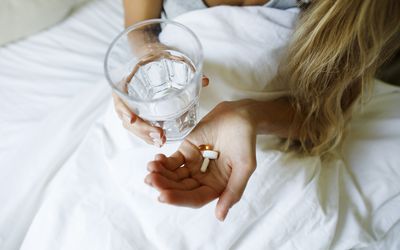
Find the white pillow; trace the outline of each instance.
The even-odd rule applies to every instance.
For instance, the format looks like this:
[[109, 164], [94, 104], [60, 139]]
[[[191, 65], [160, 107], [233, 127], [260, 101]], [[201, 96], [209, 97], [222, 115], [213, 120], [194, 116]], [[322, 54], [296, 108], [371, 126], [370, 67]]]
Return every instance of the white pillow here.
[[0, 46], [32, 34], [57, 23], [67, 16], [74, 8], [89, 0], [0, 0]]

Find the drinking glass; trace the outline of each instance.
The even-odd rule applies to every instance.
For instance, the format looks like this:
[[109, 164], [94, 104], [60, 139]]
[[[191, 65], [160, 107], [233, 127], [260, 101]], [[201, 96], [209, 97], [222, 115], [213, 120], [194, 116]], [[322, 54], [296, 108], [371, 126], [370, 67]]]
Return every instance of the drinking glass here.
[[181, 140], [193, 129], [197, 122], [202, 73], [203, 55], [201, 43], [194, 33], [187, 27], [177, 22], [161, 19], [153, 19], [140, 22], [128, 28], [117, 36], [111, 44], [107, 52], [104, 64], [105, 75], [114, 92], [118, 95], [129, 108], [134, 113], [152, 125], [160, 127], [165, 131], [167, 142]]

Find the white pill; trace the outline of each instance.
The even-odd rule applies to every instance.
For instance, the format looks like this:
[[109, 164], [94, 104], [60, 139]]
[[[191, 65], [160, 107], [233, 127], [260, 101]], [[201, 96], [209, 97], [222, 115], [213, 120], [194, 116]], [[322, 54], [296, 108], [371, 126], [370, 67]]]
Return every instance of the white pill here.
[[208, 168], [209, 162], [210, 161], [209, 158], [204, 158], [202, 165], [200, 169], [200, 170], [202, 173], [206, 172], [207, 168]]
[[205, 150], [201, 152], [203, 153], [202, 154], [204, 158], [206, 158], [214, 160], [218, 158], [218, 152], [213, 150]]

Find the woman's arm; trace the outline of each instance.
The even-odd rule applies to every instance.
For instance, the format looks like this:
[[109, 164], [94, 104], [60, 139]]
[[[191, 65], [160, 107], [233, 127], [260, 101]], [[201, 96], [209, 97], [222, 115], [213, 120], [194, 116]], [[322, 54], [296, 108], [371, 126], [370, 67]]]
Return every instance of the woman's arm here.
[[[152, 126], [132, 112], [130, 110], [126, 104], [115, 94], [113, 94], [114, 103], [116, 112], [122, 121], [123, 126], [129, 131], [149, 144], [153, 144], [159, 147], [165, 143], [165, 139], [164, 132], [161, 128]], [[125, 28], [139, 22], [148, 19], [157, 18], [161, 16], [162, 6], [162, 0], [124, 0], [125, 24]], [[130, 37], [131, 41], [136, 45], [131, 47], [134, 50], [141, 47], [140, 46], [141, 39], [143, 43], [143, 35], [139, 32], [131, 32]]]
[[130, 26], [140, 21], [155, 18], [160, 18], [162, 10], [162, 0], [124, 0], [125, 22], [125, 27]]
[[295, 121], [294, 118], [295, 110], [289, 100], [289, 98], [281, 98], [277, 99], [268, 101], [258, 101], [249, 99], [238, 101], [242, 104], [238, 107], [238, 111], [244, 114], [251, 122], [255, 128], [256, 134], [268, 134], [275, 135], [282, 138], [288, 138], [290, 133], [292, 138], [297, 138], [298, 127], [299, 127], [302, 121]]
[[[149, 175], [145, 178], [145, 182], [160, 191], [159, 201], [166, 203], [180, 206], [199, 207], [217, 198], [216, 217], [221, 220], [225, 218], [229, 210], [241, 197], [250, 178], [256, 167], [256, 134], [272, 134], [287, 137], [293, 122], [294, 113], [289, 100], [283, 98], [271, 101], [265, 101], [243, 100], [220, 103], [198, 123], [195, 128], [185, 139], [174, 154], [169, 157], [162, 155], [157, 155], [154, 160], [148, 164]], [[204, 174], [200, 170], [203, 160], [198, 148], [201, 144], [212, 145], [219, 153], [219, 157], [210, 163], [208, 170]]]

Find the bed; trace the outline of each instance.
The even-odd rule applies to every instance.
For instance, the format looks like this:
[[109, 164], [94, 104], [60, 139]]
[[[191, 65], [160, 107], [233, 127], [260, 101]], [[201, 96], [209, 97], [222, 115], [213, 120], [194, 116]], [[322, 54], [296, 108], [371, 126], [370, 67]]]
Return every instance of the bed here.
[[[103, 60], [108, 44], [121, 30], [123, 21], [121, 3], [113, 0], [97, 0], [86, 5], [62, 23], [29, 38], [0, 48], [0, 249], [244, 249], [400, 249], [400, 93], [400, 89], [377, 80], [372, 94], [364, 107], [356, 112], [346, 134], [343, 149], [327, 159], [282, 152], [277, 148], [277, 138], [260, 136], [257, 141], [257, 169], [252, 177], [241, 201], [233, 207], [225, 223], [218, 222], [213, 215], [215, 201], [199, 209], [180, 208], [157, 203], [157, 192], [144, 184], [147, 163], [157, 152], [172, 153], [178, 144], [170, 144], [160, 150], [144, 144], [124, 130], [113, 109], [110, 95], [111, 91], [103, 76]], [[279, 10], [255, 7], [240, 8], [230, 7], [220, 7], [186, 14], [176, 19], [194, 30], [203, 43], [206, 61], [204, 71], [211, 78], [211, 85], [202, 91], [202, 115], [220, 101], [247, 97], [263, 99], [276, 97], [285, 93], [284, 87], [263, 85], [276, 71], [277, 61], [285, 47], [297, 17], [297, 10]], [[260, 32], [260, 25], [269, 32]]]

